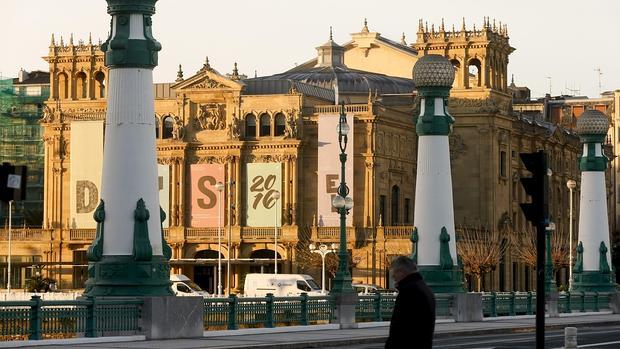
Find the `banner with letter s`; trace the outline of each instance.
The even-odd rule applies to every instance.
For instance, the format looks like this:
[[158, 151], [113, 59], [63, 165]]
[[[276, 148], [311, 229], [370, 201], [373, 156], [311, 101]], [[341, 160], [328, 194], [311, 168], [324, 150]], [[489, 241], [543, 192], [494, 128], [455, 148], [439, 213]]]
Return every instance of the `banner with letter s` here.
[[[281, 201], [283, 197], [281, 179], [282, 163], [248, 163], [247, 166], [245, 186], [246, 191], [246, 226], [253, 227], [262, 227], [273, 226], [276, 219], [276, 211], [277, 209], [277, 222], [275, 225], [280, 226], [282, 221], [281, 212], [282, 205]], [[276, 200], [274, 194], [280, 192], [280, 199]]]
[[[224, 165], [220, 164], [192, 164], [190, 167], [191, 191], [190, 196], [191, 201], [190, 210], [190, 227], [218, 227], [218, 205], [219, 193], [215, 187], [216, 182], [220, 182], [224, 183], [225, 177]], [[220, 216], [222, 227], [225, 222], [224, 215], [225, 209], [224, 205], [225, 199], [224, 191], [222, 197], [221, 218]]]

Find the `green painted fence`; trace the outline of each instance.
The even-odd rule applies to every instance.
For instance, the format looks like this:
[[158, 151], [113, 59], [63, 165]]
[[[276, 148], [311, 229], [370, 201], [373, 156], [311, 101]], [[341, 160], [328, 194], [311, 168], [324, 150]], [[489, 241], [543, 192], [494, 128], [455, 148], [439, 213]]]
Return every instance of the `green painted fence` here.
[[0, 340], [30, 339], [35, 340], [51, 338], [66, 338], [79, 336], [92, 337], [111, 335], [128, 335], [135, 334], [140, 331], [139, 322], [141, 312], [142, 300], [135, 299], [113, 300], [97, 300], [88, 297], [77, 300], [55, 301], [42, 301], [39, 296], [32, 296], [31, 300], [0, 302]]

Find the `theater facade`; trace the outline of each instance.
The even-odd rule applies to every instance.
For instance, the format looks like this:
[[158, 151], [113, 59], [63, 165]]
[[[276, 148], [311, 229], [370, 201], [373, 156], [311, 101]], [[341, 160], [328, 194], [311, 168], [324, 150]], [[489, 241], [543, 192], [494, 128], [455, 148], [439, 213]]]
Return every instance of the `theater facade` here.
[[[230, 74], [217, 71], [206, 58], [202, 68], [190, 74], [179, 67], [177, 81], [153, 85], [155, 100], [154, 131], [157, 139], [160, 203], [166, 214], [163, 233], [172, 250], [172, 272], [185, 274], [212, 293], [216, 286], [217, 264], [221, 259], [224, 289], [235, 293], [242, 288], [243, 276], [249, 272], [273, 272], [276, 254], [279, 273], [310, 273], [320, 280], [320, 258], [309, 252], [308, 245], [339, 243], [338, 215], [330, 204], [339, 182], [337, 124], [339, 109], [336, 102], [344, 100], [347, 121], [352, 127], [348, 141], [345, 177], [355, 204], [347, 218], [347, 237], [354, 281], [392, 287], [387, 266], [396, 255], [411, 254], [417, 144], [413, 118], [418, 111], [415, 87], [411, 78], [412, 67], [419, 57], [437, 53], [450, 58], [457, 73], [448, 108], [456, 120], [450, 140], [450, 154], [453, 173], [455, 224], [482, 227], [505, 234], [529, 228], [517, 204], [527, 199], [517, 179], [526, 174], [517, 154], [544, 149], [550, 153], [553, 172], [551, 209], [562, 235], [568, 232], [568, 193], [564, 186], [568, 179], [578, 180], [577, 159], [580, 148], [578, 137], [558, 125], [531, 120], [512, 111], [512, 97], [507, 85], [508, 57], [512, 51], [506, 26], [497, 26], [486, 19], [480, 29], [426, 27], [420, 21], [414, 42], [391, 40], [369, 29], [367, 24], [340, 46], [330, 38], [317, 48], [317, 56], [287, 71], [276, 75], [247, 78], [232, 61]], [[41, 256], [47, 275], [58, 280], [60, 288], [81, 288], [86, 278], [86, 250], [94, 238], [96, 222], [91, 218], [99, 200], [108, 73], [98, 43], [59, 43], [52, 39], [47, 57], [50, 74], [50, 97], [41, 123], [44, 128], [45, 158], [44, 213], [43, 229], [21, 231], [13, 250]], [[535, 281], [533, 270], [514, 257], [509, 248], [495, 269], [484, 278], [483, 287], [488, 290], [528, 290]], [[335, 266], [328, 256], [328, 273]], [[219, 182], [225, 185], [220, 192], [215, 185]]]

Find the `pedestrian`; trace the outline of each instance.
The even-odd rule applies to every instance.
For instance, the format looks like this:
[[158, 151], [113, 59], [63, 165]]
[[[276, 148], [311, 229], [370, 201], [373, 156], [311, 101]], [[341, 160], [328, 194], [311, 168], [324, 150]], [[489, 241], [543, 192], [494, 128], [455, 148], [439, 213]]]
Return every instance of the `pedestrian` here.
[[392, 275], [398, 292], [390, 324], [389, 335], [385, 345], [386, 349], [402, 348], [411, 349], [421, 349], [432, 348], [433, 335], [435, 324], [435, 297], [431, 290], [426, 284], [417, 269], [416, 263], [411, 259], [405, 256], [399, 256], [391, 264]]

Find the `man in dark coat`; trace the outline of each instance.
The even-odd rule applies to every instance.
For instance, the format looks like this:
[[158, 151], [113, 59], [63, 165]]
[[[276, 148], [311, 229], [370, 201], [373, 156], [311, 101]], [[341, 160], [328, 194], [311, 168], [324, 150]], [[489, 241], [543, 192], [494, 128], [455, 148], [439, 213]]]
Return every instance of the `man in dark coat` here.
[[409, 258], [405, 256], [399, 256], [393, 261], [391, 266], [393, 278], [399, 292], [396, 300], [390, 325], [389, 336], [385, 345], [386, 349], [402, 348], [411, 349], [421, 349], [432, 348], [433, 335], [435, 324], [435, 297], [418, 272], [416, 264]]

